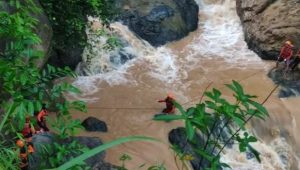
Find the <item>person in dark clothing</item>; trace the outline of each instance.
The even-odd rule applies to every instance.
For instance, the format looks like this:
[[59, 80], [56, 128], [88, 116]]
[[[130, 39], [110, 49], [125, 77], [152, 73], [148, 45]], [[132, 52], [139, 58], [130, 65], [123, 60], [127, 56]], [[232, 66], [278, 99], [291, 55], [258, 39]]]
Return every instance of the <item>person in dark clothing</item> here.
[[166, 107], [165, 110], [164, 108], [162, 112], [166, 114], [174, 114], [175, 112], [175, 107], [174, 102], [175, 100], [172, 94], [170, 92], [167, 97], [165, 99], [157, 101], [159, 102], [162, 103], [160, 102], [164, 102], [166, 103]]
[[290, 66], [291, 68], [291, 70], [295, 70], [298, 65], [300, 62], [300, 48], [297, 54], [292, 62]]

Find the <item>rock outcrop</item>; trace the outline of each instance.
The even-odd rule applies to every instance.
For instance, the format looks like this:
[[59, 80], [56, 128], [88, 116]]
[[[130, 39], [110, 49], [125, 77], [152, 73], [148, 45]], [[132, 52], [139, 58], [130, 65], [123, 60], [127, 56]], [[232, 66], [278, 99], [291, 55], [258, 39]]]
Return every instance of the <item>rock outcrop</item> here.
[[245, 39], [248, 44], [249, 48], [256, 52], [262, 59], [276, 59], [279, 53], [281, 47], [283, 43], [287, 40], [291, 40], [294, 44], [296, 48], [300, 47], [300, 0], [236, 0], [237, 8], [237, 12], [241, 19], [244, 30], [245, 35]]
[[196, 30], [198, 25], [198, 14], [199, 8], [197, 4], [194, 0], [159, 0], [155, 1], [145, 0], [119, 0], [116, 4], [117, 8], [120, 8], [121, 14], [118, 19], [120, 20], [139, 36], [153, 45], [156, 46], [162, 45], [170, 41], [177, 40], [185, 36], [190, 32]]
[[86, 130], [89, 131], [107, 132], [107, 126], [105, 122], [98, 119], [94, 117], [89, 117], [82, 122], [82, 126], [85, 127]]

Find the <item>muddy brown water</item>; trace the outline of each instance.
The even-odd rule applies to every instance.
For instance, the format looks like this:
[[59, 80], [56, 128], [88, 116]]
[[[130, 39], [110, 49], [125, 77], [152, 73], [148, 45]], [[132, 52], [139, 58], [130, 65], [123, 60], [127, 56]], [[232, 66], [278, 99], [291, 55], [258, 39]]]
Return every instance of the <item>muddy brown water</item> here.
[[[151, 53], [147, 56], [136, 60], [122, 72], [122, 79], [127, 80], [119, 83], [112, 83], [100, 76], [96, 78], [79, 78], [81, 83], [73, 83], [83, 89], [83, 95], [76, 98], [85, 99], [88, 103], [88, 113], [75, 113], [73, 117], [82, 120], [90, 116], [96, 117], [106, 122], [108, 126], [108, 133], [80, 131], [79, 135], [100, 137], [105, 143], [124, 136], [140, 135], [154, 137], [162, 142], [135, 142], [123, 144], [108, 150], [105, 159], [113, 164], [120, 165], [119, 157], [124, 153], [131, 156], [132, 160], [127, 162], [126, 166], [131, 170], [136, 169], [143, 164], [147, 164], [140, 170], [148, 166], [163, 163], [168, 170], [174, 170], [178, 169], [174, 160], [174, 152], [169, 148], [168, 137], [169, 130], [184, 125], [179, 121], [169, 123], [153, 121], [153, 116], [161, 111], [165, 105], [156, 102], [158, 100], [164, 98], [169, 91], [173, 92], [178, 103], [187, 103], [183, 106], [187, 108], [198, 102], [207, 85], [212, 83], [209, 89], [216, 88], [222, 91], [225, 98], [232, 100], [232, 93], [223, 85], [235, 80], [242, 84], [246, 92], [258, 96], [257, 101], [262, 103], [276, 86], [267, 76], [268, 71], [274, 67], [275, 63], [270, 61], [262, 61], [252, 52], [248, 50], [243, 38], [242, 30], [234, 10], [234, 1], [227, 0], [220, 4], [210, 4], [203, 7], [200, 17], [199, 29], [180, 41], [174, 42], [162, 47], [172, 53], [171, 61], [167, 58], [156, 58], [155, 53]], [[299, 169], [297, 158], [300, 152], [300, 138], [298, 134], [300, 122], [300, 97], [295, 97], [284, 99], [278, 98], [278, 88], [264, 104], [271, 116], [265, 121], [254, 120], [247, 126], [250, 131], [258, 136], [259, 142], [255, 145], [261, 153], [262, 163], [260, 164], [253, 160], [247, 160], [244, 154], [239, 154], [235, 151], [226, 151], [223, 160], [231, 165], [235, 169], [243, 170], [248, 169], [270, 169]], [[160, 61], [170, 63], [170, 68], [158, 69], [164, 66]], [[91, 83], [91, 86], [84, 86]]]

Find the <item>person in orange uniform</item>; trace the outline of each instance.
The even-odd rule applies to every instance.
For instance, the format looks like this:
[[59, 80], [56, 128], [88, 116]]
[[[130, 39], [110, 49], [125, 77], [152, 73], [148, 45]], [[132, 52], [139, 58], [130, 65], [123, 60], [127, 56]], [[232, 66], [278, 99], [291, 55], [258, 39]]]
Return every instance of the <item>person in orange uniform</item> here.
[[34, 152], [33, 148], [29, 145], [28, 145], [26, 149], [25, 145], [24, 141], [23, 141], [19, 139], [20, 140], [17, 140], [16, 144], [17, 146], [20, 150], [19, 156], [21, 161], [20, 164], [20, 169], [23, 170], [28, 170], [28, 165], [29, 167], [28, 160], [28, 154], [30, 154]]
[[47, 106], [43, 105], [42, 110], [38, 113], [37, 118], [37, 123], [40, 128], [41, 133], [42, 132], [45, 131], [49, 131], [49, 129], [46, 124], [46, 120], [45, 116], [49, 115], [48, 114], [48, 110], [47, 112], [46, 107]]
[[23, 136], [26, 140], [26, 142], [31, 142], [33, 134], [37, 133], [35, 131], [35, 130], [32, 126], [30, 121], [30, 117], [26, 117], [26, 119], [24, 127], [22, 131], [22, 134]]
[[291, 58], [293, 55], [293, 47], [294, 47], [291, 41], [286, 41], [282, 48], [281, 47], [281, 51], [276, 63], [276, 68], [277, 68], [280, 62], [285, 61], [286, 65], [286, 72], [289, 68], [290, 62], [291, 62]]
[[174, 97], [170, 92], [167, 97], [165, 99], [157, 101], [161, 103], [164, 102], [166, 103], [166, 107], [165, 110], [164, 108], [162, 112], [166, 114], [174, 114], [175, 112], [175, 108], [174, 101], [175, 101]]

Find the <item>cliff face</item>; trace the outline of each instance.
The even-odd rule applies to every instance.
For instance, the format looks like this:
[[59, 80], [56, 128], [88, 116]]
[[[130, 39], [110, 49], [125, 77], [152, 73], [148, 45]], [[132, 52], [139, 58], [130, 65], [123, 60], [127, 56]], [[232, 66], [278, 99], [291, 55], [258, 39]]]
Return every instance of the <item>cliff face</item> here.
[[198, 25], [198, 16], [199, 8], [197, 4], [194, 0], [158, 0], [154, 1], [148, 0], [117, 0], [116, 3], [117, 8], [121, 10], [120, 20], [139, 36], [153, 45], [156, 46], [162, 45], [170, 41], [177, 40], [185, 36], [190, 32], [196, 30]]
[[276, 59], [279, 53], [279, 51], [283, 43], [287, 40], [291, 40], [295, 44], [296, 49], [300, 48], [300, 0], [237, 0], [237, 12], [241, 19], [244, 30], [245, 35], [245, 39], [248, 44], [249, 48], [256, 52], [262, 59]]

